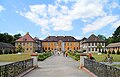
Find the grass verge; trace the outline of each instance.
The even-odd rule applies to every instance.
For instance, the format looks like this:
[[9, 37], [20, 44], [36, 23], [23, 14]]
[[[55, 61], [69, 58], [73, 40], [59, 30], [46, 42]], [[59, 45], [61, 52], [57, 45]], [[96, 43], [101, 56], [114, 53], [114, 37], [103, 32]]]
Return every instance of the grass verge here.
[[[103, 54], [99, 55], [94, 53], [95, 54], [92, 54], [94, 58], [95, 58], [97, 62], [102, 62], [105, 58], [106, 55], [107, 57], [107, 54]], [[109, 55], [113, 57], [113, 62], [120, 62], [120, 55], [115, 54], [111, 54]]]
[[30, 59], [31, 58], [30, 54], [2, 54], [4, 55], [0, 55], [0, 62], [15, 62], [23, 60]]
[[113, 64], [115, 65], [111, 65], [119, 68], [120, 68], [120, 64]]

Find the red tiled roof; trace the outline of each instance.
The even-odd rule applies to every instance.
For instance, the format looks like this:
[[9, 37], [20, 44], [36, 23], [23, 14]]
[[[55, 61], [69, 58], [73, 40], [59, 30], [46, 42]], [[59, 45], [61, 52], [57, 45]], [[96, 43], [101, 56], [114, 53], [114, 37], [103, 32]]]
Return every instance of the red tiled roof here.
[[106, 42], [93, 34], [85, 41], [88, 42]]
[[21, 41], [29, 41], [34, 42], [34, 39], [30, 36], [28, 32], [27, 31], [26, 35], [25, 35], [17, 40], [16, 41], [16, 42]]
[[77, 41], [78, 41], [78, 40], [71, 36], [49, 36], [42, 41], [53, 42], [55, 41], [56, 42], [60, 40], [66, 42], [64, 41], [68, 42], [66, 41], [72, 41], [70, 42], [75, 41], [73, 42]]

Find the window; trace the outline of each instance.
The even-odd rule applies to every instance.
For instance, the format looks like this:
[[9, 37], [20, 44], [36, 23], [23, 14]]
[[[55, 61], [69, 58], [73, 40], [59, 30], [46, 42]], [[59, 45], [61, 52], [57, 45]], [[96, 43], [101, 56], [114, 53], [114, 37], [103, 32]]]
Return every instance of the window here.
[[28, 50], [28, 48], [25, 49]]
[[47, 49], [50, 50], [50, 47]]
[[90, 43], [88, 43], [88, 46], [90, 46]]
[[94, 48], [92, 48], [92, 51], [94, 51]]
[[94, 43], [92, 43], [92, 46], [94, 46]]
[[55, 41], [54, 45], [56, 46], [57, 44]]
[[90, 52], [90, 47], [89, 50]]
[[32, 48], [29, 49], [32, 50]]
[[48, 46], [50, 46], [50, 42], [48, 42]]
[[25, 46], [25, 43], [23, 43], [23, 46]]
[[96, 50], [97, 52], [97, 47]]
[[69, 51], [69, 46], [68, 49]]
[[74, 49], [75, 50], [76, 50], [75, 46]]
[[66, 46], [66, 43], [63, 44]]
[[95, 46], [97, 46], [97, 43], [95, 43]]
[[30, 46], [32, 46], [32, 43], [30, 43]]

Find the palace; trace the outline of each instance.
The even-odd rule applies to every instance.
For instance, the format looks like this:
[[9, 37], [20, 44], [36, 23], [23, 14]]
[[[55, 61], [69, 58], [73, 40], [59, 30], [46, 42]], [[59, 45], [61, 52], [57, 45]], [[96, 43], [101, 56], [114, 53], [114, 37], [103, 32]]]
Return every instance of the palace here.
[[105, 46], [106, 42], [93, 34], [87, 39], [88, 38], [84, 38], [81, 40], [81, 44], [80, 47], [81, 51], [86, 50], [88, 52], [97, 52], [102, 51], [100, 52], [105, 51]]
[[17, 40], [16, 41], [15, 45], [16, 49], [20, 46], [23, 48], [25, 53], [32, 53], [36, 51], [34, 50], [40, 50], [41, 48], [40, 44], [41, 46], [41, 41], [37, 38], [35, 37], [34, 39], [30, 36], [28, 32], [27, 31], [26, 35], [25, 35]]
[[66, 51], [71, 51], [80, 50], [80, 44], [79, 40], [76, 39], [72, 36], [49, 36], [45, 38], [42, 42], [42, 48], [47, 51], [49, 50], [54, 51], [52, 50]]

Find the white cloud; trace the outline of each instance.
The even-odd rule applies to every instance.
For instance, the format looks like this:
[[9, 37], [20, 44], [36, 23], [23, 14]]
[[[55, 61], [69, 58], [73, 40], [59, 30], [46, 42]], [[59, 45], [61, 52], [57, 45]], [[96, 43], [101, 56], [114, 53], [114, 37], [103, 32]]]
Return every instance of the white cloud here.
[[74, 4], [71, 11], [70, 9], [70, 16], [75, 19], [84, 18], [89, 18], [90, 16], [90, 18], [98, 16], [104, 16], [106, 14], [103, 9], [103, 5], [100, 1], [99, 3], [99, 0], [81, 0], [77, 2], [76, 1], [75, 6]]
[[86, 33], [95, 31], [100, 29], [108, 25], [109, 24], [110, 24], [118, 19], [118, 16], [106, 16], [99, 18], [95, 21], [90, 24], [88, 24], [82, 29], [84, 34], [85, 33]]
[[83, 39], [79, 36], [74, 36], [75, 38], [79, 40], [79, 39]]
[[[55, 31], [61, 31], [61, 30], [65, 31], [69, 31], [73, 29], [73, 21], [80, 19], [81, 20], [85, 23], [88, 23], [88, 22], [87, 18], [88, 19], [99, 18], [94, 21], [89, 21], [89, 23], [91, 23], [92, 24], [85, 25], [83, 29], [84, 33], [85, 33], [101, 29], [102, 28], [115, 21], [116, 19], [117, 21], [117, 16], [112, 16], [111, 14], [111, 17], [105, 10], [105, 4], [109, 3], [108, 2], [108, 0], [100, 1], [102, 0], [59, 0], [55, 1], [55, 4], [51, 4], [45, 5], [46, 4], [38, 5], [31, 5], [29, 6], [30, 10], [26, 12], [21, 12], [20, 14], [34, 23], [40, 26], [41, 26], [42, 35], [43, 34], [51, 34], [49, 33], [50, 29], [51, 29]], [[116, 3], [112, 3], [112, 7], [114, 8], [118, 6]], [[71, 6], [67, 6], [67, 4], [70, 2], [74, 2]], [[63, 1], [66, 4], [62, 4]], [[108, 15], [110, 16], [106, 16], [107, 15]]]
[[120, 26], [120, 20], [117, 21], [112, 24], [113, 26], [111, 27], [116, 28]]
[[115, 2], [112, 2], [110, 8], [114, 8], [119, 7], [119, 4]]
[[0, 12], [4, 11], [5, 9], [1, 4], [0, 7]]

